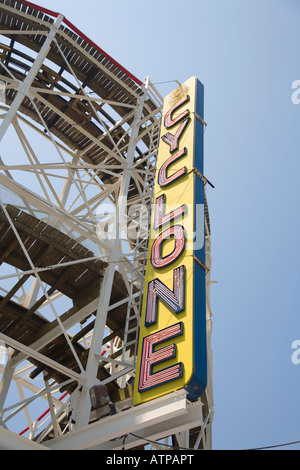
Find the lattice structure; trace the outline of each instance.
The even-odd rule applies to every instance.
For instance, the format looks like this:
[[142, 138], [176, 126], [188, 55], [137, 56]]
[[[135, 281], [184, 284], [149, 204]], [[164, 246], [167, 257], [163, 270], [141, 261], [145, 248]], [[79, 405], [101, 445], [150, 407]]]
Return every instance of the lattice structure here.
[[[145, 261], [147, 254], [147, 235], [162, 106], [162, 98], [147, 78], [143, 84], [91, 41], [63, 16], [25, 1], [0, 0], [0, 258], [1, 264], [0, 289], [0, 447], [14, 449], [96, 449], [141, 448], [153, 441], [154, 448], [164, 448], [165, 444], [189, 448], [209, 448], [211, 444], [210, 426], [213, 406], [211, 375], [206, 393], [198, 403], [189, 404], [183, 391], [138, 407], [132, 407], [132, 385], [135, 374], [136, 351]], [[91, 389], [104, 384], [110, 399], [91, 409]], [[207, 254], [210, 261], [210, 230], [207, 210]], [[208, 335], [210, 334], [211, 314], [208, 295], [207, 304]]]

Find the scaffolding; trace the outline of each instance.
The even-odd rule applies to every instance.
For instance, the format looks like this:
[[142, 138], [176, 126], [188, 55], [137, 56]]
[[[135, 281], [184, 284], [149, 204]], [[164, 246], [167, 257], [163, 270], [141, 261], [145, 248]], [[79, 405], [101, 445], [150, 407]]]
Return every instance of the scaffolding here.
[[[211, 331], [211, 311], [209, 299], [210, 270], [207, 275], [208, 387], [197, 403], [188, 403], [184, 389], [136, 407], [131, 406], [147, 246], [147, 238], [163, 99], [148, 78], [142, 82], [114, 60], [60, 14], [25, 1], [0, 0], [0, 260], [1, 264], [0, 291], [0, 449], [65, 450], [168, 448], [211, 449], [211, 429], [213, 406], [210, 339]], [[206, 244], [207, 268], [211, 265], [209, 216], [206, 203]], [[97, 388], [103, 392], [103, 402], [94, 405], [90, 393]]]

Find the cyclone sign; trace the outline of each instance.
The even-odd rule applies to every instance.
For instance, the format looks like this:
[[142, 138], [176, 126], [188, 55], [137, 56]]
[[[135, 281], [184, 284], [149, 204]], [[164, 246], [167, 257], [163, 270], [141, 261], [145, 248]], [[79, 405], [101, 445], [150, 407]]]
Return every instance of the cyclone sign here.
[[155, 182], [143, 299], [133, 404], [137, 405], [180, 389], [186, 389], [188, 399], [195, 402], [205, 390], [207, 381], [206, 327], [206, 308], [205, 223], [204, 200], [203, 163], [204, 87], [198, 79], [194, 77], [188, 80], [164, 100], [160, 145], [158, 150], [157, 167]]

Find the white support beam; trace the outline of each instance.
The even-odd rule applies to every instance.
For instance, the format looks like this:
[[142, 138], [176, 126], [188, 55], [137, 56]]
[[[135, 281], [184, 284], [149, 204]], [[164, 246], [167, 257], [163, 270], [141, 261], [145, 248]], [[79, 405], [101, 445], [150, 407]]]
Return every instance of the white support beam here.
[[[186, 395], [185, 391], [181, 390], [122, 412], [106, 418], [63, 436], [58, 439], [54, 439], [45, 443], [48, 448], [54, 450], [86, 450], [104, 443], [106, 447], [109, 441], [120, 438], [131, 433], [138, 434], [143, 432], [151, 426], [155, 426], [158, 433], [160, 426], [168, 425], [169, 421], [175, 418], [179, 418], [177, 425], [188, 413]], [[190, 423], [191, 415], [188, 419]]]
[[[136, 431], [131, 431], [127, 433], [126, 439], [122, 438], [104, 442], [96, 446], [89, 449], [90, 450], [105, 450], [109, 451], [126, 450], [142, 445], [146, 445], [152, 442], [155, 442], [176, 433], [185, 433], [189, 436], [189, 430], [195, 428], [202, 427], [203, 425], [202, 402], [198, 402], [191, 405], [187, 405], [186, 413], [172, 416], [167, 420], [162, 419], [158, 424], [150, 425], [144, 424], [146, 425]], [[181, 450], [188, 449], [189, 447], [183, 443]], [[167, 446], [162, 446], [164, 450], [168, 450]]]
[[0, 429], [0, 450], [19, 450], [23, 451], [28, 450], [49, 450], [44, 446], [36, 443], [36, 442], [28, 440], [28, 439], [21, 436], [5, 429]]

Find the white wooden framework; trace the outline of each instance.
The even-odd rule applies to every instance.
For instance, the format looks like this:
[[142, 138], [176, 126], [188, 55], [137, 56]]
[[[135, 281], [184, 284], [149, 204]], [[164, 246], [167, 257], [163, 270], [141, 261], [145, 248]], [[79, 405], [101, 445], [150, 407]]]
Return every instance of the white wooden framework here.
[[[211, 426], [213, 410], [210, 339], [211, 329], [211, 312], [209, 300], [210, 273], [207, 274], [207, 315], [209, 378], [207, 390], [197, 403], [189, 403], [183, 390], [137, 407], [132, 407], [132, 384], [134, 380], [139, 322], [147, 247], [147, 237], [162, 106], [162, 98], [147, 78], [142, 83], [87, 38], [62, 15], [49, 11], [25, 1], [0, 0], [0, 344], [0, 449], [54, 450], [59, 449], [140, 449], [144, 447], [158, 449], [211, 449]], [[91, 407], [90, 390], [97, 385], [106, 385], [110, 401], [108, 405], [95, 409]], [[210, 230], [207, 210], [206, 239], [208, 266], [210, 268]]]

